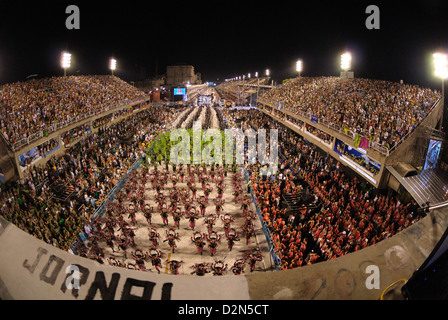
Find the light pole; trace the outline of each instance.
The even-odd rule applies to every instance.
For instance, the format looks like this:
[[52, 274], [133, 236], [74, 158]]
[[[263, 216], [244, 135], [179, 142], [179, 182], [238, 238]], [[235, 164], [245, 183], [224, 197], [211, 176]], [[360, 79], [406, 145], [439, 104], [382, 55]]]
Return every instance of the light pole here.
[[61, 67], [63, 68], [64, 72], [64, 78], [66, 75], [66, 71], [71, 65], [71, 54], [67, 52], [63, 52], [61, 56]]
[[303, 72], [303, 64], [302, 60], [298, 60], [296, 63], [296, 70], [298, 73], [300, 78], [301, 75], [302, 70]]
[[[270, 74], [270, 69], [266, 69], [265, 72], [266, 75], [268, 79], [268, 83], [267, 83], [269, 86]], [[273, 86], [273, 82], [272, 80], [272, 84]]]
[[109, 67], [111, 71], [112, 76], [115, 70], [116, 70], [117, 60], [113, 58], [111, 58], [109, 62]]

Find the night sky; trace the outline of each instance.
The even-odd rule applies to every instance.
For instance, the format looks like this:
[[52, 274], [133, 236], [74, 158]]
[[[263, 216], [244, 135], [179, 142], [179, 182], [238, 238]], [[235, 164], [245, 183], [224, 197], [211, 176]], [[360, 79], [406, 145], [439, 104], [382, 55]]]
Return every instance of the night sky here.
[[[301, 1], [240, 2], [230, 1], [137, 1], [55, 1], [16, 2], [2, 3], [0, 10], [0, 84], [23, 80], [32, 73], [42, 77], [63, 75], [59, 62], [61, 51], [66, 50], [72, 53], [72, 66], [67, 74], [108, 74], [108, 60], [112, 55], [119, 61], [116, 75], [127, 81], [136, 81], [144, 77], [155, 76], [157, 63], [159, 75], [165, 73], [167, 65], [182, 63], [193, 65], [204, 81], [216, 81], [258, 71], [261, 75], [267, 67], [276, 81], [296, 76], [295, 63], [300, 57], [304, 62], [303, 76], [338, 76], [340, 71], [340, 55], [347, 50], [352, 51], [354, 76], [411, 83], [439, 89], [440, 81], [433, 76], [432, 53], [440, 50], [448, 52], [448, 36], [447, 1], [428, 0], [416, 2], [394, 1], [310, 1], [309, 5]], [[364, 12], [371, 3], [380, 8], [380, 30], [368, 30], [365, 25], [368, 15]], [[80, 30], [67, 30], [65, 22], [69, 15], [64, 11], [72, 3], [80, 8]]]

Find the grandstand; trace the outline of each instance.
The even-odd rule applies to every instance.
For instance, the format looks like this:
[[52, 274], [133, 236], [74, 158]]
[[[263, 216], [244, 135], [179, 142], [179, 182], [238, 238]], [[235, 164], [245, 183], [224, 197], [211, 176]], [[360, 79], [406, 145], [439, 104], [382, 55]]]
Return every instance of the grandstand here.
[[255, 78], [246, 80], [232, 80], [226, 81], [221, 84], [215, 88], [219, 94], [221, 98], [231, 104], [237, 105], [239, 106], [256, 104], [256, 97], [261, 94], [264, 90], [273, 88], [273, 86], [269, 84], [269, 77], [263, 77], [259, 78]]
[[[373, 186], [381, 189], [390, 188], [396, 191], [406, 189], [422, 205], [428, 203], [428, 196], [418, 195], [426, 192], [417, 189], [425, 188], [425, 183], [418, 181], [411, 188], [405, 177], [423, 171], [430, 140], [442, 141], [445, 135], [441, 130], [443, 115], [443, 102], [439, 92], [410, 85], [367, 79], [313, 78], [301, 77], [290, 81], [258, 97], [258, 105], [261, 110], [300, 134], [346, 166], [352, 169]], [[432, 189], [439, 194], [429, 200], [432, 206], [444, 201], [443, 181]], [[408, 170], [400, 175], [395, 168], [407, 166]]]
[[[247, 192], [237, 191], [246, 196], [254, 213], [257, 243], [246, 247], [238, 245], [238, 253], [259, 250], [265, 267], [257, 266], [256, 271], [299, 269], [307, 265], [321, 265], [350, 255], [391, 239], [415, 225], [426, 223], [423, 208], [445, 204], [443, 185], [448, 185], [436, 172], [436, 167], [426, 168], [426, 150], [432, 141], [445, 138], [440, 131], [443, 112], [442, 96], [439, 92], [410, 85], [366, 79], [313, 78], [299, 77], [276, 87], [269, 85], [268, 78], [226, 82], [214, 88], [221, 98], [237, 106], [256, 105], [254, 109], [179, 106], [175, 104], [153, 104], [148, 96], [114, 76], [78, 76], [44, 79], [6, 85], [0, 88], [2, 110], [0, 116], [2, 132], [0, 166], [9, 183], [0, 195], [1, 217], [51, 246], [104, 263], [129, 268], [133, 258], [117, 262], [113, 248], [121, 247], [118, 237], [107, 252], [109, 260], [99, 253], [107, 241], [95, 237], [113, 221], [119, 224], [112, 227], [117, 234], [131, 225], [131, 207], [141, 205], [140, 200], [155, 207], [159, 188], [173, 199], [175, 181], [181, 173], [168, 160], [168, 144], [163, 137], [172, 128], [191, 128], [192, 120], [198, 120], [207, 127], [280, 130], [280, 171], [272, 179], [261, 176], [261, 164], [246, 164], [241, 168], [222, 167], [227, 184], [239, 181], [225, 191], [227, 201], [232, 200], [232, 192], [249, 187]], [[137, 227], [148, 228], [143, 205], [137, 212]], [[240, 201], [225, 209], [239, 218], [251, 220], [241, 214]], [[181, 248], [187, 252], [192, 247], [185, 234]], [[137, 243], [146, 236], [145, 231], [135, 229]], [[148, 182], [147, 172], [155, 180], [166, 181], [160, 186]], [[197, 167], [194, 178], [198, 184], [202, 176]], [[163, 221], [155, 220], [158, 228], [167, 228]], [[148, 262], [144, 271], [155, 272]], [[166, 168], [162, 174], [157, 173], [157, 166]], [[181, 210], [187, 209], [185, 197]], [[188, 192], [187, 184], [178, 184]], [[198, 194], [206, 194], [203, 185]], [[133, 267], [140, 272], [137, 260]], [[201, 86], [193, 89], [209, 90]], [[120, 216], [128, 223], [119, 222]], [[404, 189], [410, 194], [403, 197]], [[211, 204], [207, 212], [214, 211]], [[263, 279], [256, 276], [247, 279]]]

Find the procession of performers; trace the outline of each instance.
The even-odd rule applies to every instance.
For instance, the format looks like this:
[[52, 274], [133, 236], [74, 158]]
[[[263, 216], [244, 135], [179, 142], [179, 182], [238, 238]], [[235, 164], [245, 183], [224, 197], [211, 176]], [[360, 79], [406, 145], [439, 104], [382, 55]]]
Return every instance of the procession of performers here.
[[[88, 235], [88, 239], [85, 243], [88, 249], [80, 253], [103, 264], [103, 259], [111, 265], [138, 270], [162, 273], [162, 258], [165, 254], [160, 247], [163, 243], [167, 243], [170, 249], [170, 254], [175, 254], [178, 243], [181, 239], [178, 231], [182, 228], [191, 230], [191, 244], [195, 246], [198, 254], [202, 256], [207, 246], [211, 257], [216, 256], [218, 252], [223, 253], [231, 251], [236, 242], [244, 235], [247, 245], [255, 235], [254, 221], [256, 214], [249, 209], [250, 199], [243, 191], [243, 178], [234, 166], [212, 165], [173, 165], [171, 173], [168, 166], [159, 165], [151, 169], [146, 168], [136, 171], [131, 171], [122, 189], [116, 193], [115, 200], [107, 203], [103, 216], [92, 219]], [[243, 225], [237, 225], [233, 214], [225, 212], [224, 206], [226, 202], [223, 198], [225, 186], [224, 180], [228, 172], [233, 172], [231, 181], [233, 188], [233, 202], [240, 207], [239, 217], [244, 217]], [[229, 266], [222, 260], [215, 260], [214, 263], [199, 263], [194, 265], [192, 273], [200, 276], [209, 273], [216, 275], [225, 275]], [[229, 270], [236, 275], [241, 274], [246, 264], [253, 272], [256, 262], [263, 258], [252, 250], [244, 253], [242, 257], [237, 259]], [[142, 223], [147, 227], [150, 246], [145, 248], [135, 243], [135, 232]], [[165, 259], [166, 271], [177, 275], [184, 261], [172, 259]], [[106, 258], [103, 249], [98, 245], [102, 241], [114, 254]], [[149, 196], [144, 192], [148, 189], [156, 191], [152, 199], [156, 205], [151, 207]], [[206, 227], [206, 233], [195, 229], [199, 218]], [[163, 223], [154, 224], [154, 217], [159, 213]], [[226, 240], [228, 249], [219, 247], [222, 239]], [[217, 197], [209, 198], [213, 190], [216, 190]], [[183, 225], [183, 219], [188, 220], [188, 225]], [[207, 211], [208, 207], [213, 207], [213, 211]], [[170, 181], [172, 186], [165, 188]], [[181, 187], [185, 181], [187, 187]], [[198, 182], [202, 188], [196, 187]], [[160, 239], [163, 233], [164, 239]]]

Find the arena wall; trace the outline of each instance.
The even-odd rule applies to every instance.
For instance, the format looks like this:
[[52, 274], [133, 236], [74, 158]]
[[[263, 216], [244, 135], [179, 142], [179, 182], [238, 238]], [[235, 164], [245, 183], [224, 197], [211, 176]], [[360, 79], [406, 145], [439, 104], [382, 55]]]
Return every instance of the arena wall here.
[[[340, 161], [340, 155], [334, 151], [335, 139], [339, 139], [348, 145], [352, 145], [352, 142], [349, 143], [347, 137], [340, 134], [336, 132], [330, 134], [334, 139], [329, 145], [323, 142], [317, 137], [296, 125], [274, 114], [266, 108], [259, 108], [262, 112], [279, 122], [300, 135], [324, 151], [337, 160]], [[371, 177], [372, 179], [368, 181], [374, 186], [379, 187], [380, 186], [385, 168], [383, 164], [386, 158], [377, 152], [373, 150], [368, 150], [368, 154], [371, 158], [378, 162], [382, 164], [379, 173]], [[326, 132], [322, 125], [317, 124], [313, 123], [307, 123], [320, 130], [328, 133], [328, 127]], [[354, 167], [350, 167], [350, 170], [355, 171]], [[346, 167], [349, 166], [345, 163], [341, 163]], [[372, 157], [373, 153], [376, 158]], [[287, 113], [291, 116], [293, 114]]]
[[[435, 129], [440, 124], [443, 117], [443, 103], [441, 99], [425, 118], [414, 131], [409, 134], [399, 145], [386, 156], [372, 149], [367, 149], [367, 156], [381, 164], [381, 169], [379, 173], [373, 177], [374, 181], [369, 182], [377, 188], [385, 188], [390, 177], [385, 168], [389, 165], [393, 165], [399, 162], [409, 163], [415, 166], [423, 165], [418, 157], [420, 145], [420, 140], [423, 135], [424, 127]], [[271, 117], [287, 126], [292, 130], [305, 137], [318, 147], [327, 152], [333, 157], [339, 160], [339, 155], [333, 151], [334, 145], [334, 141], [331, 146], [323, 145], [319, 140], [314, 138], [310, 135], [305, 136], [304, 132], [301, 132], [298, 127], [283, 119], [275, 115], [274, 112], [280, 112], [284, 114], [300, 120], [306, 124], [310, 125], [353, 147], [353, 141], [346, 136], [321, 124], [313, 122], [306, 118], [290, 112], [286, 110], [277, 111], [277, 109], [265, 101], [260, 101], [264, 106], [259, 109]]]
[[[45, 164], [46, 161], [54, 155], [64, 154], [65, 149], [61, 143], [61, 134], [85, 124], [89, 122], [92, 123], [96, 120], [122, 109], [128, 108], [137, 105], [142, 106], [150, 102], [147, 100], [143, 100], [137, 103], [133, 103], [126, 105], [122, 105], [104, 112], [100, 113], [79, 121], [57, 130], [49, 134], [45, 137], [40, 138], [24, 146], [17, 150], [10, 151], [6, 145], [5, 147], [8, 151], [8, 156], [11, 163], [15, 169], [13, 177], [9, 175], [7, 181], [13, 178], [23, 179], [23, 172], [20, 168], [18, 157], [24, 153], [52, 139], [56, 138], [59, 142], [60, 147], [57, 152], [52, 153], [48, 157], [44, 158], [35, 164]], [[108, 125], [122, 120], [130, 116], [130, 114], [118, 117], [113, 121], [108, 123]], [[98, 131], [98, 128], [91, 127], [92, 133]], [[145, 109], [141, 108], [136, 111], [139, 112]], [[0, 149], [0, 155], [4, 155], [3, 154]]]
[[[125, 269], [106, 265], [62, 251], [35, 238], [0, 218], [0, 299], [32, 300], [36, 299], [47, 300], [117, 299], [188, 300], [310, 300], [314, 299], [337, 300], [376, 300], [389, 285], [397, 280], [410, 278], [431, 252], [448, 226], [448, 209], [442, 208], [430, 212], [426, 217], [404, 231], [375, 245], [333, 260], [291, 270], [281, 271], [259, 272], [239, 276], [229, 275], [218, 277], [206, 277], [160, 274]], [[71, 265], [78, 266], [80, 273], [80, 286], [78, 290], [67, 288]], [[369, 289], [370, 274], [368, 266], [378, 266], [379, 287]], [[396, 285], [384, 297], [388, 299], [401, 299], [400, 285]]]

